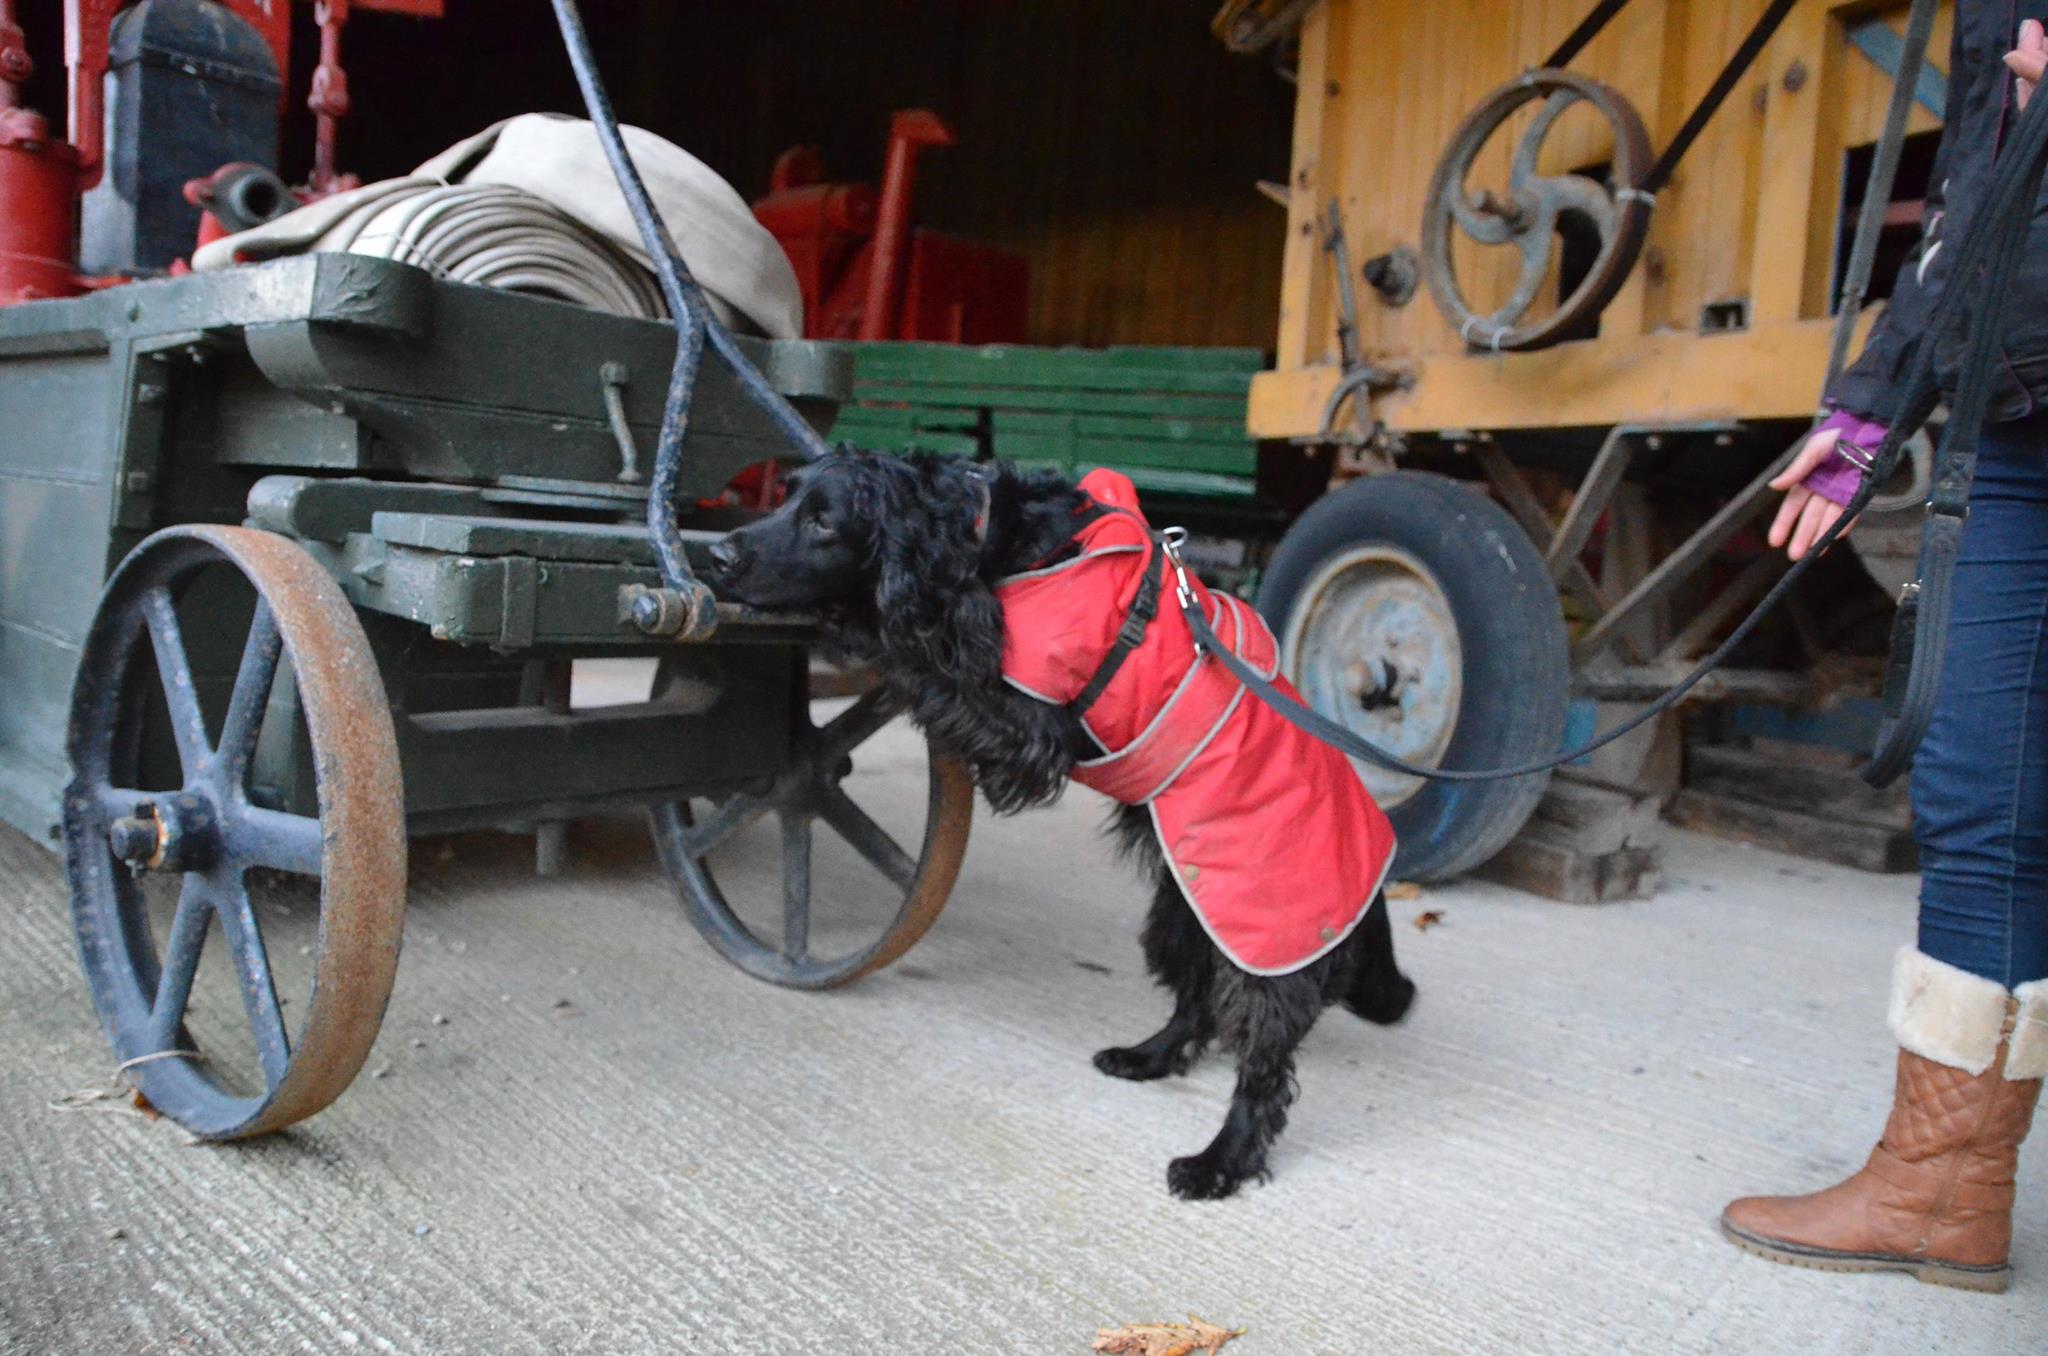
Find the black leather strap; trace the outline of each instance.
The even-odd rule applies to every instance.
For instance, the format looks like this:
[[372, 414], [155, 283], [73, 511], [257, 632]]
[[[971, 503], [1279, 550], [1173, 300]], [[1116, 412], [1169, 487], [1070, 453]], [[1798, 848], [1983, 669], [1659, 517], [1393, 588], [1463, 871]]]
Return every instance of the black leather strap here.
[[1544, 67], [1554, 69], [1564, 67], [1582, 51], [1629, 2], [1629, 0], [1603, 0], [1588, 14], [1557, 49], [1542, 63]]
[[1772, 4], [1763, 12], [1689, 117], [1636, 189], [1655, 195], [1667, 185], [1681, 160], [1752, 65], [1790, 12], [1796, 0], [1773, 0]]
[[1131, 655], [1142, 643], [1157, 612], [1163, 575], [1164, 553], [1158, 541], [1154, 539], [1140, 585], [1113, 644], [1083, 690], [1067, 704], [1067, 709], [1078, 718], [1094, 705]]

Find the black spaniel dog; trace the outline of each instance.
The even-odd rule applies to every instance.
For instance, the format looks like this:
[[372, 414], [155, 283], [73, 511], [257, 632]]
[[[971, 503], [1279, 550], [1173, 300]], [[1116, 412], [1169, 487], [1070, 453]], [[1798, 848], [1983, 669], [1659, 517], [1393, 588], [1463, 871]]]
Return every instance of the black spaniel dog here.
[[[993, 589], [999, 580], [1073, 556], [1075, 532], [1104, 509], [1058, 474], [924, 455], [899, 457], [846, 450], [796, 471], [783, 506], [716, 544], [712, 580], [722, 592], [756, 606], [816, 609], [837, 647], [872, 664], [935, 746], [965, 759], [990, 805], [1002, 814], [1048, 803], [1060, 794], [1077, 760], [1098, 752], [1072, 710], [1022, 693], [1002, 679], [1004, 611]], [[1205, 1150], [1169, 1164], [1168, 1188], [1182, 1199], [1230, 1197], [1247, 1178], [1266, 1178], [1268, 1154], [1296, 1094], [1295, 1050], [1327, 1004], [1340, 1002], [1366, 1021], [1391, 1025], [1407, 1012], [1415, 987], [1398, 969], [1383, 895], [1341, 943], [1290, 974], [1259, 975], [1240, 968], [1211, 940], [1167, 867], [1142, 807], [1121, 806], [1109, 826], [1115, 841], [1155, 884], [1142, 941], [1149, 973], [1174, 994], [1174, 1013], [1160, 1030], [1133, 1046], [1106, 1048], [1093, 1057], [1102, 1073], [1135, 1081], [1183, 1074], [1213, 1040], [1237, 1055], [1236, 1090], [1222, 1128]]]

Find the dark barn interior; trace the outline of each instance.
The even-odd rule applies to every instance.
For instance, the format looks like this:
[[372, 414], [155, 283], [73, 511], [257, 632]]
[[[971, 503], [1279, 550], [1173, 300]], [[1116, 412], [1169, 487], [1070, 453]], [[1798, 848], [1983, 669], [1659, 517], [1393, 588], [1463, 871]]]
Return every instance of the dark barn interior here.
[[[583, 9], [623, 117], [665, 135], [711, 164], [751, 200], [765, 191], [774, 157], [793, 144], [817, 145], [830, 181], [878, 181], [891, 111], [925, 106], [951, 123], [959, 142], [922, 158], [917, 185], [918, 224], [1021, 252], [1031, 265], [1030, 341], [1049, 344], [1272, 345], [1285, 215], [1254, 184], [1286, 176], [1293, 92], [1265, 60], [1232, 57], [1209, 33], [1206, 0], [1143, 0], [1106, 6], [1078, 0], [887, 0], [856, 5], [825, 0], [716, 0], [688, 5], [586, 0]], [[501, 118], [533, 110], [581, 111], [547, 3], [449, 0], [445, 19], [427, 22], [357, 10], [346, 29], [344, 56], [354, 106], [342, 129], [342, 165], [368, 180], [403, 173], [441, 148]], [[310, 156], [311, 120], [303, 105], [319, 45], [310, 5], [297, 5], [283, 173], [301, 182]], [[40, 68], [30, 99], [46, 111], [62, 108], [59, 3], [27, 0], [21, 10]]]

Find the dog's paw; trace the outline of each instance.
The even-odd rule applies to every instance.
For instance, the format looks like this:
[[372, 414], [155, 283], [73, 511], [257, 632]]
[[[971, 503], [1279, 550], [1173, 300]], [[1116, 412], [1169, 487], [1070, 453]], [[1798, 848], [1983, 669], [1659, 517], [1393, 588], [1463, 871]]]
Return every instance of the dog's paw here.
[[1173, 1057], [1143, 1047], [1112, 1047], [1098, 1051], [1093, 1057], [1093, 1065], [1107, 1076], [1134, 1081], [1150, 1081], [1163, 1078], [1177, 1071]]
[[1416, 986], [1404, 976], [1397, 974], [1388, 979], [1362, 984], [1354, 989], [1346, 1005], [1356, 1015], [1369, 1022], [1380, 1025], [1395, 1025], [1408, 1014], [1416, 995]]
[[1174, 1196], [1186, 1200], [1218, 1200], [1233, 1196], [1250, 1174], [1241, 1171], [1222, 1157], [1206, 1152], [1174, 1159], [1170, 1162], [1167, 1175], [1169, 1189]]

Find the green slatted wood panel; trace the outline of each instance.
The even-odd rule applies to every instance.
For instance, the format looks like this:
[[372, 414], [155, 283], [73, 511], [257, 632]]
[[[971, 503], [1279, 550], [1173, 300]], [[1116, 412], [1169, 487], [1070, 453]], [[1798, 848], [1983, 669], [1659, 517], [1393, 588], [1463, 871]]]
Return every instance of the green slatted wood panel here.
[[1023, 464], [1053, 466], [1075, 476], [1102, 465], [1125, 472], [1145, 493], [1236, 500], [1252, 498], [1258, 445], [1245, 433], [1246, 400], [1252, 376], [1266, 365], [1261, 351], [1247, 348], [1124, 347], [1096, 349], [885, 342], [855, 344], [855, 401], [841, 409], [834, 436], [874, 450], [924, 450], [975, 455], [986, 441], [994, 455]]

